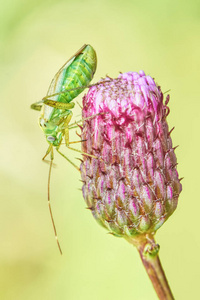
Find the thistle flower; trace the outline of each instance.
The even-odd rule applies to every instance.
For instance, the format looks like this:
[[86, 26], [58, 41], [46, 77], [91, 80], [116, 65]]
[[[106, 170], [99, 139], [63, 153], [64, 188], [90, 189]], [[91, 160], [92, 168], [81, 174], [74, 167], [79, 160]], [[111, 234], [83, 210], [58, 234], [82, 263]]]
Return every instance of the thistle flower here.
[[[138, 73], [132, 72], [120, 74], [118, 78], [92, 87], [83, 99], [83, 108], [82, 151], [90, 155], [84, 155], [81, 165], [81, 174], [83, 182], [83, 195], [88, 207], [97, 221], [111, 233], [116, 236], [123, 237], [137, 247], [143, 260], [146, 254], [157, 259], [158, 247], [153, 238], [154, 234], [176, 209], [179, 195], [182, 189], [176, 168], [177, 164], [176, 158], [166, 119], [169, 112], [167, 105], [169, 98], [168, 94], [163, 104], [163, 93], [150, 76], [146, 76], [144, 71]], [[168, 287], [169, 298], [164, 298], [165, 293], [161, 295], [163, 299], [174, 299]]]

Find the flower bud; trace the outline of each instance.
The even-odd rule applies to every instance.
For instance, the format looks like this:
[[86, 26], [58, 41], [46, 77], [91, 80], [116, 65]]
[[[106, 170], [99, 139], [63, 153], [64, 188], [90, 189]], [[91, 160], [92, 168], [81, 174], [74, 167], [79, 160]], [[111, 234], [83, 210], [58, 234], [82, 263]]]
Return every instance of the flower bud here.
[[84, 156], [81, 165], [81, 173], [83, 184], [83, 196], [95, 219], [104, 227], [116, 236], [133, 237], [147, 233], [154, 234], [157, 230], [169, 217], [177, 207], [178, 197], [182, 189], [176, 168], [177, 162], [166, 120], [169, 110], [168, 106], [169, 94], [163, 104], [163, 93], [150, 76], [146, 76], [144, 71], [132, 72], [122, 74], [116, 79], [91, 87], [83, 100], [83, 124], [81, 137], [82, 141], [82, 151], [89, 154]]

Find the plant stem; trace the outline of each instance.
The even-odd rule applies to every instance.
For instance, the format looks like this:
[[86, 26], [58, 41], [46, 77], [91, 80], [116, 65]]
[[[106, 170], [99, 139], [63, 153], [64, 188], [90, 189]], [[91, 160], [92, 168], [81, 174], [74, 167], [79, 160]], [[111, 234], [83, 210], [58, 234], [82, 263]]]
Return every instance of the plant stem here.
[[132, 239], [128, 238], [127, 240], [132, 244], [137, 247], [138, 250], [142, 261], [145, 268], [149, 277], [160, 300], [174, 300], [173, 294], [172, 293], [160, 261], [158, 254], [159, 249], [159, 245], [155, 243], [153, 236], [148, 234], [137, 239]]

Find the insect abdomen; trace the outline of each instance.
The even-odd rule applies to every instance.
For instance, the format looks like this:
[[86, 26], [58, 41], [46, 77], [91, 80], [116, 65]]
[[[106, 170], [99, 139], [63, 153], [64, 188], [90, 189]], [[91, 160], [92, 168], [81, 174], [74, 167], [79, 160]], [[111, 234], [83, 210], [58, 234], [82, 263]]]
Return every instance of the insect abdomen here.
[[[60, 95], [58, 99], [59, 102], [69, 102], [71, 101], [81, 93], [84, 89], [89, 84], [92, 79], [96, 69], [97, 60], [95, 50], [89, 45], [87, 45], [85, 49], [80, 53], [68, 67], [66, 71], [65, 77], [63, 81], [62, 91], [66, 91], [66, 93]], [[79, 86], [80, 88], [72, 91], [68, 91], [68, 90], [78, 88]], [[81, 88], [83, 86], [84, 88]]]

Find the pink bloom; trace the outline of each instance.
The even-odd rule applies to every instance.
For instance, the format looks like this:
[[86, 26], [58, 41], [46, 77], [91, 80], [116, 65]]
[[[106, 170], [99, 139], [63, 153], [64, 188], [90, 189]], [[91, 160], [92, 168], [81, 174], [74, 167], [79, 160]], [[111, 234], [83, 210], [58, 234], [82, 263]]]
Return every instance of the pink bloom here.
[[177, 207], [178, 197], [182, 189], [176, 168], [177, 163], [166, 119], [169, 112], [167, 105], [170, 96], [166, 96], [166, 105], [163, 101], [163, 93], [150, 76], [146, 76], [144, 72], [132, 72], [120, 74], [118, 78], [91, 88], [83, 100], [83, 113], [82, 144], [82, 151], [94, 157], [83, 155], [81, 166], [81, 172], [83, 183], [83, 197], [96, 220], [113, 234], [119, 236], [129, 236], [134, 237], [146, 233], [154, 233], [164, 223]]

